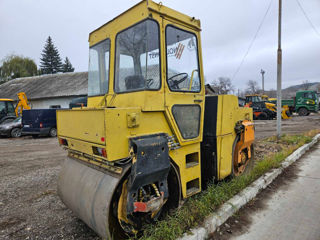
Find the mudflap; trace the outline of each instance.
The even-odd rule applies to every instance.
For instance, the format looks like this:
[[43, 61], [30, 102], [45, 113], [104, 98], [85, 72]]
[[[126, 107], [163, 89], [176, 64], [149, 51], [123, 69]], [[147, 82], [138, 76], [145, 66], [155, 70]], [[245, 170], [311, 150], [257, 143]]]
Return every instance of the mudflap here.
[[88, 166], [86, 164], [74, 159], [68, 157], [65, 161], [62, 167], [58, 181], [58, 194], [65, 205], [73, 211], [75, 215], [83, 221], [104, 239], [112, 239], [111, 237], [113, 233], [110, 232], [110, 220], [109, 222], [110, 207], [113, 195], [121, 179], [124, 175], [126, 171], [123, 171], [123, 174], [118, 175], [101, 171]]
[[[138, 191], [140, 188], [150, 184], [156, 184], [159, 190], [159, 194], [162, 197], [157, 201], [160, 202], [158, 211], [162, 206], [162, 199], [167, 199], [169, 194], [168, 189], [167, 178], [169, 173], [170, 167], [170, 162], [168, 150], [168, 142], [166, 134], [157, 134], [155, 135], [145, 136], [131, 139], [131, 146], [133, 147], [135, 155], [132, 166], [131, 171], [129, 178], [128, 185], [127, 208], [127, 212], [128, 216], [133, 213], [139, 211], [137, 208], [139, 204], [138, 195]], [[148, 206], [154, 205], [151, 201]]]

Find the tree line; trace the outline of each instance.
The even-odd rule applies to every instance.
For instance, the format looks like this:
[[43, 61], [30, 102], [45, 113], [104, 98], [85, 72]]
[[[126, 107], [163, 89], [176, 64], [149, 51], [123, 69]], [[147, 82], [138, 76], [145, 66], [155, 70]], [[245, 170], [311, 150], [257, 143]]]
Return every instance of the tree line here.
[[239, 89], [236, 93], [235, 88], [235, 87], [232, 83], [231, 79], [227, 77], [219, 77], [215, 80], [209, 83], [211, 87], [212, 87], [216, 94], [235, 94], [239, 96], [243, 97], [248, 94], [258, 94], [262, 92], [262, 91], [258, 84], [256, 80], [250, 80], [246, 82], [246, 87], [243, 91]]
[[71, 72], [74, 72], [74, 68], [71, 63], [68, 57], [65, 58], [63, 63], [58, 50], [55, 46], [50, 35], [47, 39], [41, 54], [40, 63], [40, 67], [39, 70], [34, 60], [30, 58], [17, 55], [13, 54], [6, 57], [2, 60], [2, 64], [0, 67], [0, 84], [15, 78], [34, 76], [38, 75], [51, 74]]

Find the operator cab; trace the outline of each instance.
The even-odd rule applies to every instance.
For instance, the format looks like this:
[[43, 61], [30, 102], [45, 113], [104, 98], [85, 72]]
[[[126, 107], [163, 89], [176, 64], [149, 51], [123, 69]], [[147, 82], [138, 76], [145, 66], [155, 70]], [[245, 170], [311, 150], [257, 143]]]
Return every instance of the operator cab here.
[[[151, 90], [159, 90], [161, 86], [161, 68], [159, 48], [160, 44], [159, 23], [153, 19], [146, 19], [124, 30], [117, 34], [115, 42], [115, 62], [114, 87], [110, 92], [114, 92], [118, 94], [128, 92]], [[174, 26], [168, 26], [166, 29], [167, 69], [167, 80], [170, 90], [174, 91], [191, 92], [200, 92], [199, 68], [197, 46], [197, 39], [195, 34], [185, 31]], [[90, 47], [89, 54], [89, 70], [88, 95], [91, 96], [103, 95], [109, 92], [109, 80], [110, 50], [111, 40], [107, 39]]]
[[16, 117], [15, 110], [12, 99], [0, 99], [0, 123], [4, 123], [2, 122], [6, 119], [8, 119], [7, 122], [10, 121], [11, 121]]
[[250, 103], [251, 101], [251, 103], [262, 102], [263, 101], [260, 96], [246, 96], [246, 103]]
[[[90, 44], [89, 57], [88, 86], [88, 107], [95, 107], [105, 100], [104, 105], [108, 107], [141, 107], [143, 111], [165, 110], [165, 99], [168, 95], [181, 97], [181, 93], [189, 97], [193, 105], [193, 100], [203, 94], [204, 88], [201, 66], [199, 45], [200, 31], [200, 21], [190, 18], [185, 15], [178, 16], [186, 21], [178, 21], [168, 14], [161, 14], [169, 9], [150, 1], [145, 1], [129, 10], [133, 12], [144, 4], [148, 5], [147, 11], [137, 14], [135, 20], [128, 26], [128, 20], [124, 17], [126, 13], [104, 25], [90, 34], [89, 40]], [[126, 101], [129, 95], [132, 101]]]
[[[175, 122], [179, 142], [196, 142], [202, 139], [201, 133], [203, 126], [205, 92], [201, 58], [200, 27], [200, 21], [150, 1], [143, 1], [126, 12], [92, 32], [89, 37], [90, 48], [89, 53], [88, 92], [88, 108], [104, 107], [109, 108], [138, 108], [144, 112], [165, 111]], [[134, 18], [128, 23], [129, 16]]]

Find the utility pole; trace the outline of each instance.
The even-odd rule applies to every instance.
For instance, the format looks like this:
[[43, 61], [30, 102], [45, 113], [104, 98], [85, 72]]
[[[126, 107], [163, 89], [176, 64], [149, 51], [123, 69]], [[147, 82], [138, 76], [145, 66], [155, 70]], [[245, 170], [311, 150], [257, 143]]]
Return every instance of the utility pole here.
[[265, 72], [262, 68], [261, 70], [262, 78], [262, 94], [264, 94], [264, 76]]
[[281, 135], [281, 117], [282, 103], [281, 105], [282, 100], [282, 96], [281, 92], [282, 84], [281, 85], [282, 77], [282, 58], [281, 39], [281, 27], [282, 7], [282, 0], [279, 0], [279, 7], [278, 26], [278, 41], [277, 60], [277, 138], [279, 139]]

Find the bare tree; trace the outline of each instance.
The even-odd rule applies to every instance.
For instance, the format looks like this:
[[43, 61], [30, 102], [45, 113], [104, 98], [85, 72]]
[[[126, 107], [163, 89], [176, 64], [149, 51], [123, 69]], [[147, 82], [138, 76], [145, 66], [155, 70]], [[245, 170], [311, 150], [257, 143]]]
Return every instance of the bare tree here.
[[228, 94], [234, 92], [234, 87], [230, 79], [231, 78], [223, 77], [219, 77], [218, 79], [212, 82], [212, 85], [215, 90], [217, 94]]
[[304, 80], [302, 84], [303, 91], [304, 90], [308, 90], [310, 85], [308, 80]]
[[247, 83], [247, 90], [246, 92], [251, 94], [255, 94], [260, 92], [260, 89], [258, 85], [257, 81], [253, 80], [249, 80]]

